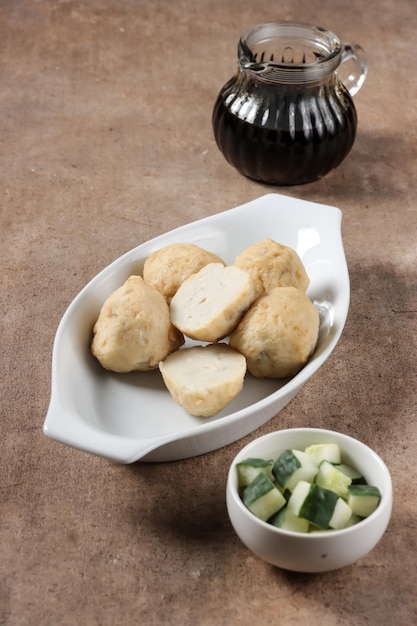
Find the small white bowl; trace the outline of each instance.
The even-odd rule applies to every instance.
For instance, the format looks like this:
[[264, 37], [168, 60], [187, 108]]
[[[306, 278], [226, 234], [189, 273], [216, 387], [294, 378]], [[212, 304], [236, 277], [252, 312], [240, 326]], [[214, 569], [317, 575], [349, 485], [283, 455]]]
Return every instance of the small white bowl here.
[[[240, 451], [232, 462], [228, 476], [226, 492], [227, 507], [232, 526], [241, 540], [256, 556], [273, 565], [288, 570], [315, 573], [337, 569], [353, 563], [371, 551], [381, 539], [389, 523], [392, 507], [392, 483], [389, 471], [380, 457], [366, 445], [355, 439], [343, 434], [327, 430], [308, 428], [296, 428], [274, 432], [254, 440]], [[343, 461], [352, 465], [363, 475], [368, 483], [378, 487], [382, 496], [378, 507], [369, 517], [346, 529], [306, 534], [279, 529], [257, 518], [243, 503], [238, 491], [237, 463], [249, 458], [276, 459], [284, 449], [303, 449], [310, 444], [334, 442], [340, 446]]]

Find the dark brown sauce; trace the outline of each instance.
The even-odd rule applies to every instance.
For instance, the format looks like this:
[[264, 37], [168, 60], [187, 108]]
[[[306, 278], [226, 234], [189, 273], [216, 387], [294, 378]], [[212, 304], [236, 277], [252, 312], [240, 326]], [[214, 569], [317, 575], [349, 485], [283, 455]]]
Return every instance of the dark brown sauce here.
[[[307, 96], [304, 100], [304, 117], [308, 118], [309, 122], [307, 132], [302, 120], [290, 130], [288, 111], [281, 110], [275, 117], [280, 121], [280, 128], [267, 127], [258, 122], [249, 123], [230, 111], [225, 101], [230, 91], [231, 82], [228, 87], [219, 94], [213, 110], [213, 129], [217, 144], [227, 161], [243, 175], [261, 182], [282, 185], [291, 185], [307, 183], [320, 178], [339, 165], [350, 151], [355, 139], [357, 120], [356, 110], [349, 94], [344, 92], [340, 96], [340, 111], [335, 111], [330, 120], [319, 119], [319, 126], [314, 124], [314, 119], [317, 114], [317, 105]], [[297, 98], [303, 98], [302, 92]], [[287, 103], [282, 108], [288, 108]]]

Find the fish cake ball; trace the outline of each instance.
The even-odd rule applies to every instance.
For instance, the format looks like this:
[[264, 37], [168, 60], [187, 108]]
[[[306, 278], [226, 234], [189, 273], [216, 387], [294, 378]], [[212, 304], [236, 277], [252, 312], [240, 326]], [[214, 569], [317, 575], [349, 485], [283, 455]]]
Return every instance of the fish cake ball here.
[[222, 259], [212, 252], [208, 251], [193, 243], [183, 242], [185, 243], [176, 243], [168, 245], [154, 252], [146, 259], [143, 270], [143, 277], [146, 283], [152, 286], [161, 293], [169, 304], [171, 300], [183, 282], [191, 275], [197, 272], [208, 264], [213, 262], [225, 264]]
[[314, 351], [318, 339], [319, 327], [319, 313], [309, 298], [295, 287], [278, 287], [267, 292], [256, 301], [247, 312], [230, 338], [230, 346], [242, 353], [247, 358], [247, 368], [255, 377], [286, 378], [297, 373], [305, 364]]
[[93, 338], [91, 344], [91, 351], [105, 369], [116, 372], [145, 371], [156, 369], [161, 361], [170, 353], [179, 348], [184, 342], [184, 337], [172, 324], [170, 319], [169, 308], [164, 298], [159, 292], [149, 285], [139, 276], [130, 276], [124, 284], [110, 295], [103, 305], [93, 330]]
[[302, 262], [296, 251], [271, 239], [263, 239], [243, 250], [236, 258], [234, 265], [248, 272], [254, 280], [258, 297], [264, 292], [276, 287], [287, 287], [292, 286], [298, 288], [301, 292], [305, 293], [309, 285], [309, 278]]

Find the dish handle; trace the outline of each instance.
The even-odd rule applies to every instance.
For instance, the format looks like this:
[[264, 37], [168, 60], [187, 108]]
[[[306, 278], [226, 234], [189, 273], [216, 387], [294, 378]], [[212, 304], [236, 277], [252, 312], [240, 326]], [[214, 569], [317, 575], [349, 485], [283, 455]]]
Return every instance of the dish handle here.
[[100, 428], [81, 419], [76, 412], [63, 407], [59, 399], [52, 398], [43, 426], [43, 433], [49, 438], [79, 450], [123, 464], [129, 464], [140, 460], [150, 452], [165, 444], [173, 441], [179, 437], [176, 433], [164, 436], [144, 438], [129, 438], [104, 432]]

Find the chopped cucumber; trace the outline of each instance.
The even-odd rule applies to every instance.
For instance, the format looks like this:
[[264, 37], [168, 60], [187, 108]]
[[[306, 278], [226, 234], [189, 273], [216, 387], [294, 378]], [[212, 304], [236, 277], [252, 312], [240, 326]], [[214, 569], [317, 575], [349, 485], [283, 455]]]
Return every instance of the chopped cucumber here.
[[278, 458], [273, 465], [272, 472], [277, 482], [283, 489], [292, 491], [300, 480], [305, 481], [312, 481], [318, 471], [318, 467], [306, 453], [296, 450], [285, 450]]
[[300, 516], [300, 511], [303, 504], [309, 494], [312, 484], [306, 481], [300, 481], [295, 488], [288, 502], [287, 506], [295, 515]]
[[273, 461], [268, 461], [256, 458], [250, 458], [237, 464], [238, 484], [240, 488], [248, 486], [258, 474], [263, 473], [266, 475], [272, 480], [272, 474], [271, 472]]
[[243, 501], [249, 510], [259, 518], [279, 528], [305, 533], [329, 531], [350, 527], [369, 515], [377, 508], [381, 498], [381, 494], [378, 488], [367, 484], [363, 475], [350, 465], [341, 461], [341, 451], [338, 445], [333, 443], [325, 443], [308, 446], [303, 451], [287, 448], [275, 461], [251, 458], [237, 464], [239, 491]]
[[366, 481], [362, 474], [355, 469], [351, 466], [347, 464], [341, 463], [336, 466], [338, 470], [344, 473], [351, 478], [352, 484], [366, 484]]
[[326, 529], [330, 528], [339, 529], [348, 522], [352, 512], [350, 508], [335, 492], [307, 482], [308, 481], [300, 481], [294, 490], [288, 503], [288, 507], [294, 514], [307, 520], [316, 526], [322, 529]]
[[279, 528], [296, 532], [300, 532], [304, 533], [308, 532], [309, 528], [309, 524], [308, 520], [303, 519], [294, 514], [288, 507], [284, 507], [277, 513], [268, 520], [268, 522], [275, 526]]
[[356, 485], [351, 485], [347, 502], [354, 514], [362, 517], [367, 517], [374, 512], [380, 502], [381, 496], [379, 489], [375, 486], [358, 484]]
[[346, 523], [346, 527], [349, 527], [354, 525], [360, 521], [361, 521], [362, 518], [361, 517], [357, 515], [352, 513], [352, 514], [347, 524]]
[[331, 518], [329, 521], [329, 527], [335, 530], [338, 530], [346, 527], [347, 526], [352, 515], [352, 510], [345, 500], [339, 497], [337, 501]]
[[322, 461], [319, 466], [319, 470], [315, 478], [315, 483], [322, 487], [336, 492], [339, 496], [344, 498], [349, 495], [349, 488], [351, 484], [351, 478], [327, 461]]
[[269, 478], [264, 474], [260, 472], [248, 486], [243, 489], [242, 496], [243, 502], [252, 513], [262, 520], [266, 521], [286, 504], [285, 498]]
[[340, 448], [338, 444], [332, 443], [327, 443], [323, 444], [314, 444], [305, 448], [305, 453], [309, 455], [312, 459], [316, 465], [318, 465], [325, 460], [333, 464], [337, 464], [341, 463], [341, 457]]

